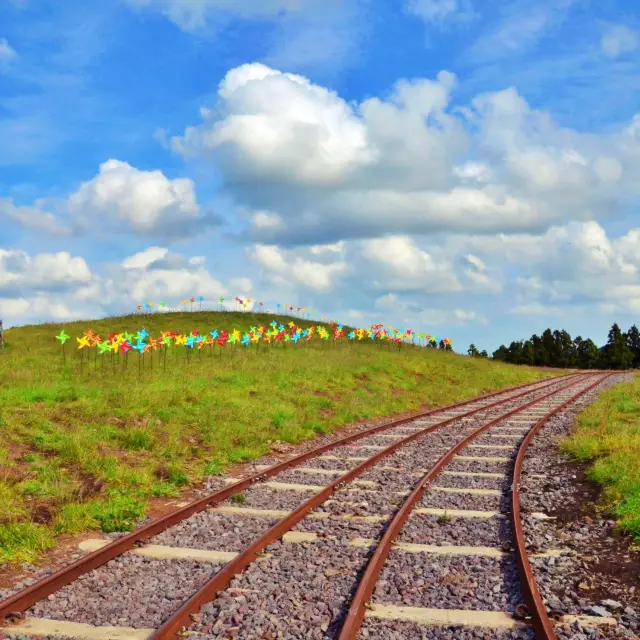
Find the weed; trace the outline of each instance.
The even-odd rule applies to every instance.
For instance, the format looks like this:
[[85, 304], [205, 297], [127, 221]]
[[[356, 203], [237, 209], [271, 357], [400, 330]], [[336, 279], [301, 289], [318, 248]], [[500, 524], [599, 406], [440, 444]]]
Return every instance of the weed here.
[[247, 499], [246, 495], [243, 493], [238, 493], [233, 495], [228, 499], [233, 503], [239, 505], [245, 504]]

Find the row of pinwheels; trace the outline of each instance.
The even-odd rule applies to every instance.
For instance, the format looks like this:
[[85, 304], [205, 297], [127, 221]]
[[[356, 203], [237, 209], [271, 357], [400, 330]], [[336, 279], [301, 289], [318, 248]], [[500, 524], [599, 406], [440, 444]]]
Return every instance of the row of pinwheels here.
[[[268, 344], [308, 342], [315, 336], [325, 341], [332, 340], [336, 342], [345, 339], [350, 341], [375, 340], [400, 344], [404, 342], [434, 346], [446, 347], [452, 344], [449, 338], [440, 339], [429, 334], [415, 332], [410, 329], [403, 330], [387, 328], [380, 324], [365, 328], [353, 329], [347, 333], [342, 325], [330, 322], [328, 327], [321, 325], [304, 328], [299, 327], [292, 321], [285, 326], [274, 319], [269, 325], [252, 326], [248, 331], [243, 333], [237, 329], [229, 330], [215, 330], [203, 335], [195, 329], [186, 335], [175, 331], [162, 331], [157, 338], [152, 337], [144, 328], [134, 334], [129, 332], [109, 333], [105, 338], [89, 329], [76, 339], [78, 350], [96, 348], [99, 355], [110, 352], [127, 354], [131, 350], [137, 351], [140, 355], [172, 346], [183, 346], [188, 349], [202, 349], [206, 346], [218, 345], [221, 349], [228, 344], [240, 344], [246, 347], [262, 342]], [[71, 338], [63, 329], [56, 338], [63, 346]]]
[[[314, 312], [303, 307], [295, 307], [292, 305], [279, 303], [275, 305], [278, 314], [282, 313], [295, 314], [302, 318], [310, 319]], [[167, 311], [167, 301], [162, 301], [158, 303], [151, 301], [144, 304], [140, 304], [136, 305], [136, 311], [143, 313], [149, 313], [156, 309]], [[186, 310], [189, 304], [189, 311], [193, 311], [193, 305], [198, 302], [198, 309], [202, 311], [202, 305], [205, 300], [203, 296], [186, 298], [181, 301], [182, 307]], [[250, 298], [241, 298], [237, 296], [232, 299], [236, 310], [240, 310], [244, 311], [254, 308], [250, 306], [254, 301]], [[265, 306], [263, 301], [258, 301], [258, 310], [263, 311]], [[221, 308], [224, 308], [225, 298], [221, 296], [218, 300]], [[327, 318], [323, 317], [323, 321]]]

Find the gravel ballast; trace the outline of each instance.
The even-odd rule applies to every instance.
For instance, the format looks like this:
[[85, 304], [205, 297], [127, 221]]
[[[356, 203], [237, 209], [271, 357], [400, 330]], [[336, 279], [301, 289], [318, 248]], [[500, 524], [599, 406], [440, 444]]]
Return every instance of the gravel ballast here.
[[36, 604], [29, 612], [32, 616], [60, 620], [67, 620], [101, 626], [128, 626], [136, 628], [157, 627], [189, 597], [219, 570], [219, 564], [182, 560], [161, 560], [130, 554], [126, 554], [81, 577], [71, 585], [64, 587], [47, 599]]
[[498, 558], [475, 556], [461, 556], [435, 555], [427, 553], [411, 553], [400, 550], [392, 550], [377, 585], [373, 602], [406, 606], [453, 609], [469, 609], [513, 612], [516, 606], [522, 602], [517, 569], [513, 557]]
[[501, 548], [502, 546], [511, 542], [511, 524], [508, 519], [496, 517], [485, 519], [475, 518], [470, 521], [466, 518], [454, 517], [444, 517], [420, 514], [415, 514], [406, 522], [398, 539], [401, 542], [435, 545], [486, 546]]

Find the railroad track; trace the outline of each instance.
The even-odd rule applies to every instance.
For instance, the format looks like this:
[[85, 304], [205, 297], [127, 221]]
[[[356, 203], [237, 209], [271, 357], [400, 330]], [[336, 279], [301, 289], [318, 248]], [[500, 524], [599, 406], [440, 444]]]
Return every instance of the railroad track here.
[[[1, 636], [138, 640], [185, 637], [202, 638], [373, 638], [556, 637], [531, 573], [523, 539], [517, 484], [526, 447], [544, 421], [607, 379], [607, 374], [576, 374], [505, 390], [355, 433], [233, 483], [113, 542], [89, 539], [80, 546], [91, 553], [0, 603]], [[564, 552], [561, 548], [544, 554], [551, 558]], [[483, 629], [492, 635], [472, 635]]]

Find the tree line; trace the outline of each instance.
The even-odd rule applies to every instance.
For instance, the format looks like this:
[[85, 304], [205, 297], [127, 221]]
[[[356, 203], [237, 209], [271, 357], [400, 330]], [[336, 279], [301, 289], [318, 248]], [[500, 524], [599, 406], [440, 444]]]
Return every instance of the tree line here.
[[[627, 369], [640, 367], [640, 332], [634, 324], [627, 332], [623, 332], [615, 322], [609, 331], [607, 343], [599, 348], [590, 338], [584, 339], [580, 336], [573, 339], [567, 331], [546, 329], [541, 336], [534, 334], [527, 340], [513, 341], [508, 347], [501, 345], [492, 355], [493, 359], [513, 364], [565, 368], [596, 369]], [[472, 343], [467, 352], [471, 357], [488, 357], [487, 352], [478, 350]]]

